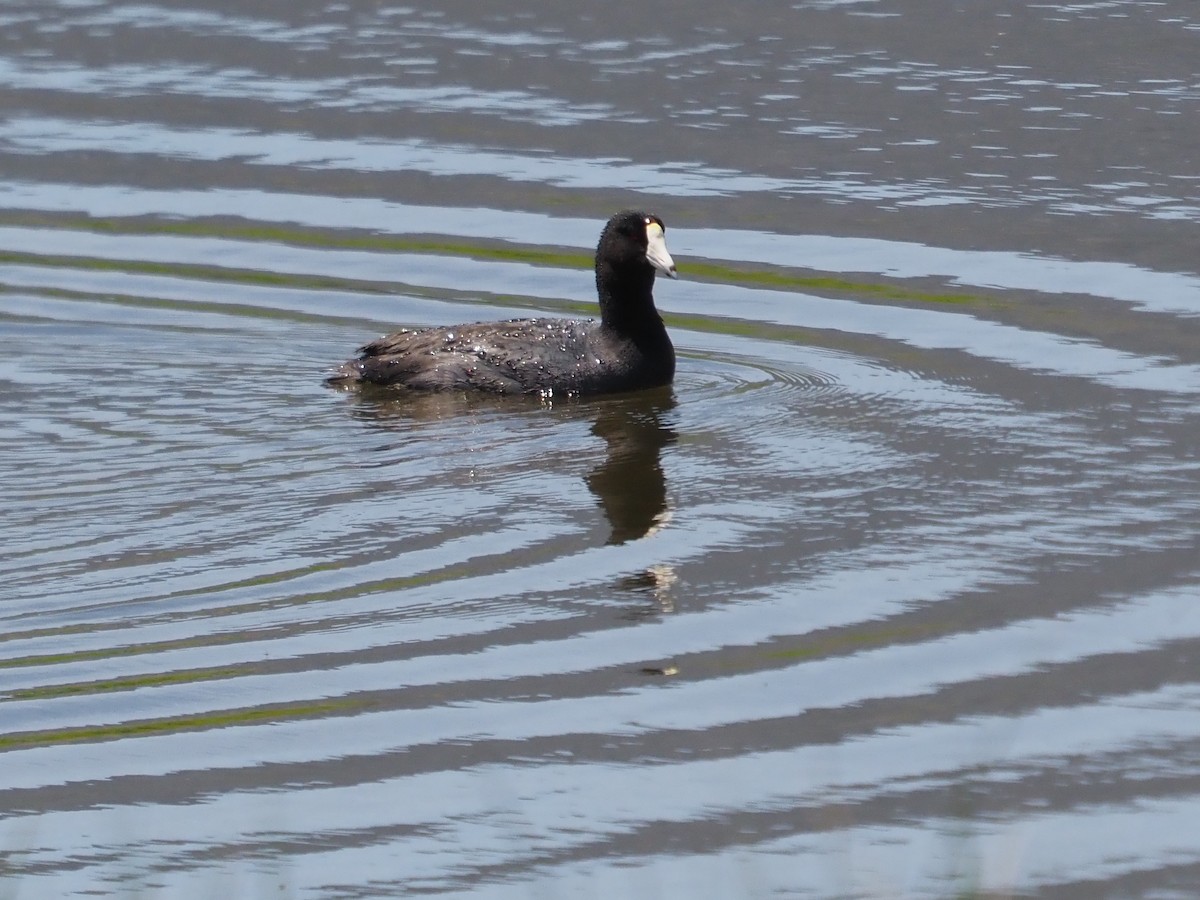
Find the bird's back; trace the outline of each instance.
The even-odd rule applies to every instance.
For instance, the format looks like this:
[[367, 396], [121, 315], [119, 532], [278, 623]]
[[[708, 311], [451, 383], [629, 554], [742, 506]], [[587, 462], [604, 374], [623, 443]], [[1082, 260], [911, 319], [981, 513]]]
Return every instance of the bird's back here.
[[669, 381], [673, 372], [649, 372], [650, 356], [632, 342], [610, 333], [594, 321], [542, 318], [401, 331], [383, 337], [364, 346], [359, 357], [342, 365], [330, 378], [331, 383], [349, 385], [363, 383], [400, 386], [421, 390], [468, 390], [506, 394], [523, 393], [592, 394]]

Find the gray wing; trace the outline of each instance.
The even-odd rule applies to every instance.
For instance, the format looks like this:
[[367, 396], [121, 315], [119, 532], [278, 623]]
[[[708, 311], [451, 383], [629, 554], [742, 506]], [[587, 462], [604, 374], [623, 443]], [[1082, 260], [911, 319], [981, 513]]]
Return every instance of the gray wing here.
[[482, 390], [497, 393], [529, 393], [550, 389], [571, 392], [596, 364], [595, 323], [562, 319], [520, 319], [501, 322], [395, 332], [361, 347], [359, 357], [344, 364], [330, 380], [337, 382], [365, 382], [383, 385], [401, 385], [420, 390]]

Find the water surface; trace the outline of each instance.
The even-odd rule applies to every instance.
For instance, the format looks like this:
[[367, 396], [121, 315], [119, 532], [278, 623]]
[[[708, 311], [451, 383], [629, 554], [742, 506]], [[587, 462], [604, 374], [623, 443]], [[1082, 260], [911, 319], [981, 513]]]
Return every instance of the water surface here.
[[[98, 2], [8, 3], [0, 19], [0, 477], [3, 481], [0, 605], [0, 879], [3, 896], [238, 897], [1194, 897], [1200, 887], [1200, 537], [1200, 269], [1196, 261], [1200, 16], [1183, 0], [995, 5], [808, 2], [763, 10], [693, 4], [486, 8], [348, 3], [127, 5]], [[589, 258], [604, 218], [625, 205], [659, 212], [682, 277], [655, 288], [680, 356], [670, 389], [588, 401], [358, 396], [326, 389], [321, 375], [365, 341], [392, 327], [595, 311]]]

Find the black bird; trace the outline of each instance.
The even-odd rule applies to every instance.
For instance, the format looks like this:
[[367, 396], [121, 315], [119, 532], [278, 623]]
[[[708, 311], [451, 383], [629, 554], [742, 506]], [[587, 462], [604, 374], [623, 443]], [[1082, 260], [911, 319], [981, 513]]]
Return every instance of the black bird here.
[[623, 211], [610, 218], [602, 232], [595, 256], [595, 277], [600, 309], [600, 321], [550, 318], [522, 319], [439, 328], [396, 331], [363, 346], [358, 357], [343, 364], [327, 379], [332, 386], [382, 385], [429, 391], [471, 391], [501, 394], [584, 395], [619, 392], [664, 385], [672, 380], [675, 367], [674, 349], [652, 295], [656, 271], [677, 278], [675, 265], [666, 247], [662, 219], [640, 211]]

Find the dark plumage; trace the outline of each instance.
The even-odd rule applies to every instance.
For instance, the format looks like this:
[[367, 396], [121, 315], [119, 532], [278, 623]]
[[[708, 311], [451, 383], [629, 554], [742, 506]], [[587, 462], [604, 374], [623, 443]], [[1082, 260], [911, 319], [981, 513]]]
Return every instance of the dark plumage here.
[[542, 318], [401, 331], [380, 338], [360, 348], [360, 356], [343, 364], [327, 380], [342, 387], [369, 384], [433, 391], [478, 391], [505, 394], [528, 393], [581, 395], [617, 392], [668, 384], [674, 376], [675, 360], [673, 346], [651, 296], [656, 270], [676, 278], [675, 267], [665, 245], [661, 218], [638, 211], [624, 211], [612, 217], [602, 232], [595, 256], [595, 276], [600, 309], [600, 322]]

